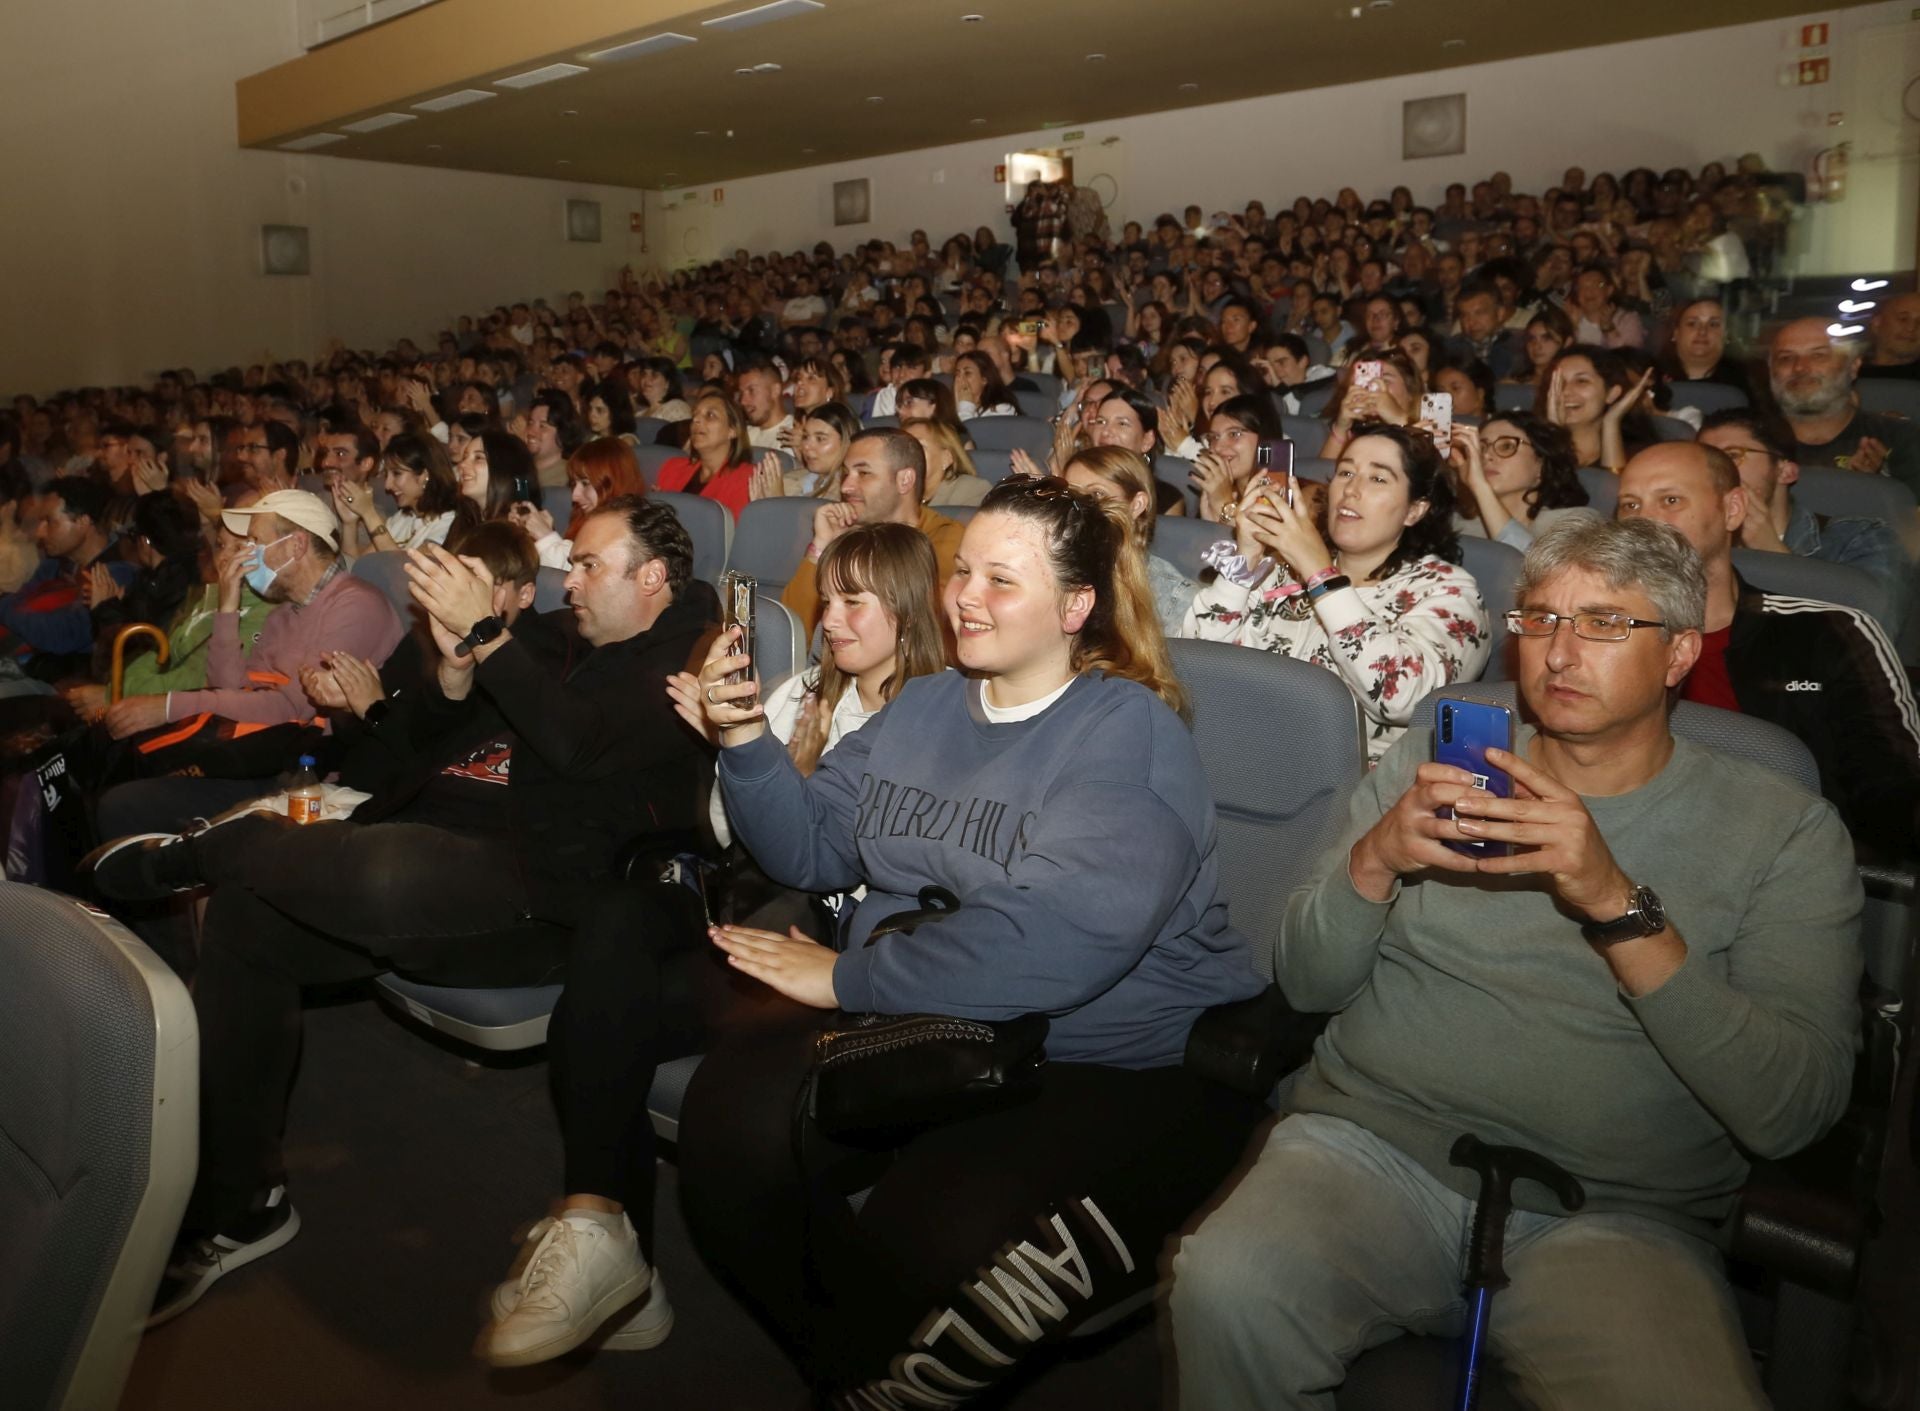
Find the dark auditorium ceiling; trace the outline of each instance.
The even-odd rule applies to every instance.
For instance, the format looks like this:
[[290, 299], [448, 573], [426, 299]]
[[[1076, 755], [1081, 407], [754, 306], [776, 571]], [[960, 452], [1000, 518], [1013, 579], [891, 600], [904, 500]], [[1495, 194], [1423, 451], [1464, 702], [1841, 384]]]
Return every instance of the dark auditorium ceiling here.
[[[236, 84], [241, 145], [413, 164], [650, 188], [703, 185], [786, 169], [1317, 87], [1788, 16], [1805, 11], [1807, 0], [1614, 0], [1599, 6], [1525, 0], [780, 0], [766, 16], [757, 0], [686, 9], [683, 0], [439, 0]], [[499, 85], [557, 63], [586, 70], [534, 86]], [[492, 95], [435, 111], [417, 106], [464, 92]], [[603, 51], [664, 35], [694, 40], [660, 39], [628, 58]], [[1633, 103], [1631, 76], [1622, 75], [1621, 103]]]

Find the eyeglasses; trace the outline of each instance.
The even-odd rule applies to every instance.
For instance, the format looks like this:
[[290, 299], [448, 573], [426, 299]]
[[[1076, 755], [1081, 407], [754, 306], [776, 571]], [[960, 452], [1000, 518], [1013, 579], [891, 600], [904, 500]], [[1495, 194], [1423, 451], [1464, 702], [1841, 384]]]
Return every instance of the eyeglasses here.
[[1576, 637], [1599, 642], [1619, 642], [1628, 640], [1634, 628], [1666, 628], [1664, 621], [1642, 620], [1618, 613], [1588, 613], [1560, 614], [1548, 611], [1517, 609], [1505, 613], [1507, 631], [1518, 636], [1543, 638], [1554, 636], [1562, 623], [1571, 623]]
[[1737, 467], [1742, 467], [1747, 457], [1752, 456], [1771, 458], [1771, 453], [1763, 448], [1755, 446], [1724, 446], [1719, 448]]
[[1501, 459], [1511, 458], [1521, 446], [1525, 446], [1530, 450], [1534, 449], [1531, 442], [1524, 437], [1513, 435], [1503, 435], [1481, 441], [1482, 451]]
[[248, 442], [235, 444], [232, 449], [237, 453], [260, 452], [265, 452], [270, 449], [267, 442]]

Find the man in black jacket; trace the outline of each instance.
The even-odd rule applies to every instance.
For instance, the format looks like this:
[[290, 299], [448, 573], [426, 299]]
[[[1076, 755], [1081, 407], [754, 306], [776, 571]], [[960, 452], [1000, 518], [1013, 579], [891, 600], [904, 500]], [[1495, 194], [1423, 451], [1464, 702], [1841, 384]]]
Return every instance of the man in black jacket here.
[[1657, 445], [1634, 456], [1621, 474], [1617, 516], [1658, 518], [1679, 530], [1703, 558], [1709, 593], [1701, 655], [1682, 687], [1682, 697], [1764, 718], [1793, 733], [1808, 747], [1818, 767], [1823, 793], [1837, 808], [1863, 861], [1903, 862], [1915, 857], [1916, 807], [1920, 805], [1920, 716], [1905, 672], [1884, 632], [1867, 614], [1841, 605], [1757, 590], [1739, 578], [1730, 555], [1748, 509], [1736, 467], [1723, 452], [1702, 442]]
[[352, 821], [301, 826], [253, 813], [185, 836], [124, 841], [97, 854], [93, 880], [105, 895], [134, 900], [212, 884], [194, 997], [201, 1030], [201, 1164], [176, 1255], [154, 1306], [154, 1323], [184, 1311], [220, 1276], [287, 1243], [299, 1227], [287, 1200], [279, 1144], [299, 1043], [302, 987], [353, 981], [395, 969], [434, 983], [483, 987], [553, 983], [560, 975], [572, 923], [636, 838], [696, 827], [712, 762], [706, 747], [674, 716], [665, 681], [690, 663], [709, 627], [711, 593], [691, 581], [692, 544], [669, 508], [636, 499], [614, 499], [580, 528], [567, 581], [570, 610], [503, 622], [486, 565], [430, 545], [409, 563], [414, 596], [426, 611], [438, 656], [419, 691], [396, 693], [374, 729], [394, 736], [414, 761]]

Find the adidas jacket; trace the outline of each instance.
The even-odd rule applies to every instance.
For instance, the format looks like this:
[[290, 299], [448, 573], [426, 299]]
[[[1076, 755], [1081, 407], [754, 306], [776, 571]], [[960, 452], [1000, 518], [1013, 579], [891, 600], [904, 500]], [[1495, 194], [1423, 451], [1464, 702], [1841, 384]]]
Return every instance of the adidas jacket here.
[[1826, 602], [1762, 592], [1742, 581], [1726, 653], [1727, 670], [1742, 711], [1784, 727], [1806, 744], [1818, 765], [1823, 794], [1835, 804], [1864, 861], [1896, 861], [1915, 857], [1916, 807], [1920, 805], [1920, 717], [1906, 672], [1882, 628], [1863, 612]]

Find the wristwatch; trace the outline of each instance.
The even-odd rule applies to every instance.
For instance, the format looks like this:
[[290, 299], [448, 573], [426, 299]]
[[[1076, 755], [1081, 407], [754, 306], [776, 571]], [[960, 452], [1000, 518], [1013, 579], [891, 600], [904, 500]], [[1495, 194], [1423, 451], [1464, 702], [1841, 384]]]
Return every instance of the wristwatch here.
[[457, 655], [467, 656], [477, 647], [489, 644], [501, 635], [506, 626], [504, 619], [497, 614], [477, 620], [456, 647]]
[[361, 720], [370, 729], [377, 729], [389, 715], [391, 707], [387, 698], [383, 697], [370, 703]]
[[1631, 887], [1626, 913], [1620, 917], [1609, 921], [1583, 924], [1581, 928], [1582, 936], [1591, 944], [1606, 946], [1628, 940], [1642, 938], [1656, 934], [1666, 928], [1666, 918], [1662, 904], [1652, 889], [1643, 885]]

